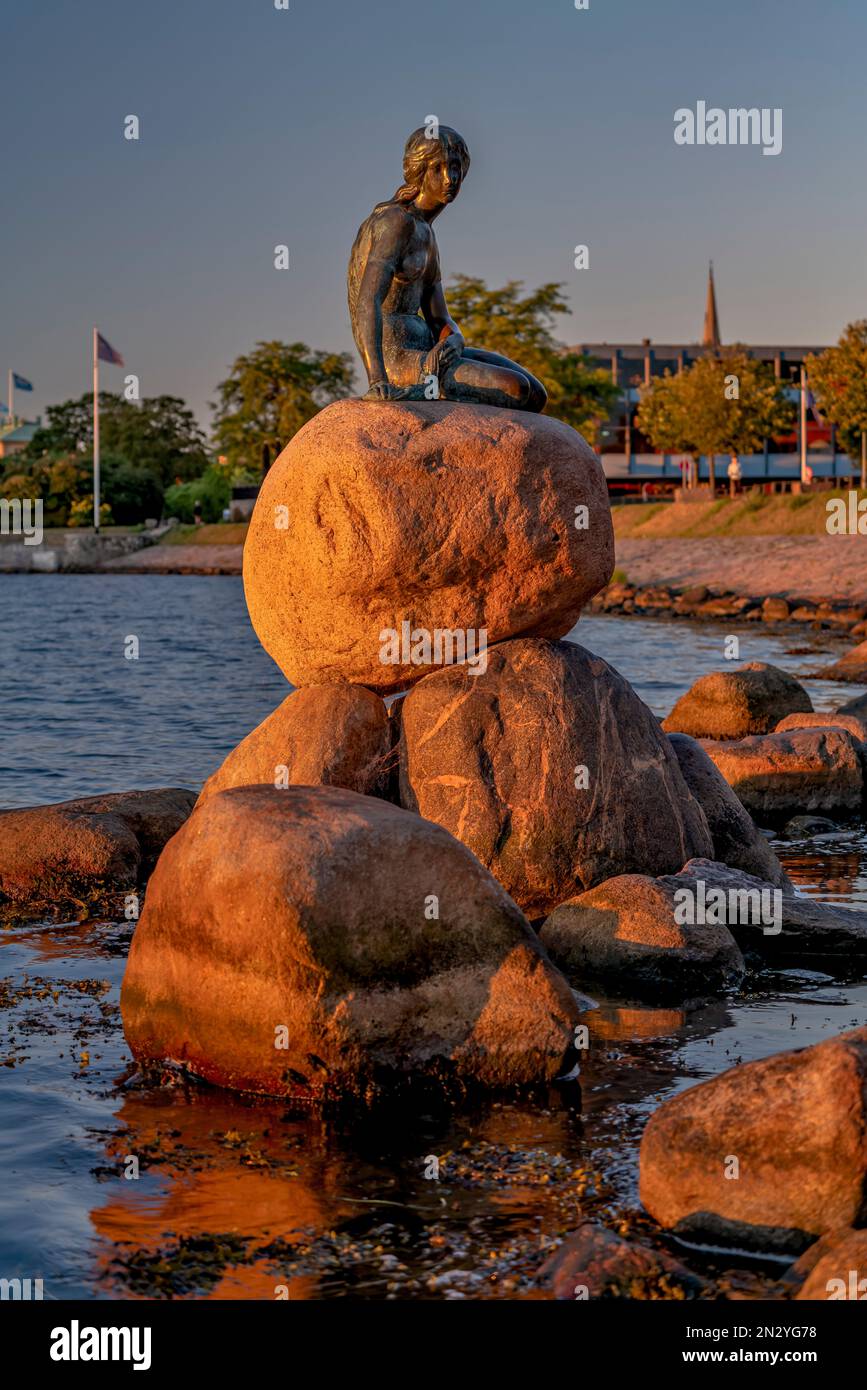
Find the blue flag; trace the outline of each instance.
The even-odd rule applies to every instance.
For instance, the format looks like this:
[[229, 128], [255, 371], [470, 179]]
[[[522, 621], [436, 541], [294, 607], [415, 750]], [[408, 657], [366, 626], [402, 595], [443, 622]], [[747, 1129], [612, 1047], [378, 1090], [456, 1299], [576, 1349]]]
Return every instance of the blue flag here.
[[118, 365], [123, 366], [124, 362], [122, 357], [108, 342], [101, 333], [97, 333], [97, 359]]
[[12, 375], [14, 389], [22, 391], [33, 391], [33, 386], [31, 382], [13, 371]]

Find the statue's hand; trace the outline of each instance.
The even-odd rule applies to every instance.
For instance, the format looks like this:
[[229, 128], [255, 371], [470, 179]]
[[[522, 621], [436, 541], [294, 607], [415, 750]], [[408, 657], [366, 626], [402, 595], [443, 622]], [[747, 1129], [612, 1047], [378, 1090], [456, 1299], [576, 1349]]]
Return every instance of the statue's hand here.
[[427, 355], [424, 365], [424, 373], [439, 377], [459, 361], [464, 347], [464, 341], [460, 333], [453, 333], [436, 344]]
[[403, 393], [401, 388], [394, 385], [386, 380], [382, 380], [371, 385], [368, 390], [364, 398], [368, 400], [383, 400], [387, 401], [400, 399]]

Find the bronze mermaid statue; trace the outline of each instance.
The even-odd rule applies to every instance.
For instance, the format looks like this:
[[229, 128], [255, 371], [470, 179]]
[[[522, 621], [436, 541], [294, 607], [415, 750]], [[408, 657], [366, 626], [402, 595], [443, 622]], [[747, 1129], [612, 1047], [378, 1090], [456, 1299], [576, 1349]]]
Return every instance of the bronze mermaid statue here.
[[370, 384], [364, 399], [377, 401], [443, 399], [540, 412], [547, 402], [545, 387], [533, 374], [504, 355], [467, 346], [447, 307], [442, 283], [438, 249], [432, 223], [457, 196], [471, 161], [466, 142], [454, 129], [439, 125], [434, 133], [420, 127], [407, 139], [403, 161], [404, 181], [391, 200], [378, 204], [360, 227], [351, 251], [347, 278], [350, 315], [354, 338]]

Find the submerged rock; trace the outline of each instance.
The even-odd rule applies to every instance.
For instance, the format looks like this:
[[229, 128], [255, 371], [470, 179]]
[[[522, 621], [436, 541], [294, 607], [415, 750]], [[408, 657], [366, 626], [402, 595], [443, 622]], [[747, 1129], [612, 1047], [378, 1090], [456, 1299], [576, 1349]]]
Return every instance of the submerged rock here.
[[789, 885], [789, 880], [776, 855], [740, 800], [701, 745], [689, 735], [674, 733], [669, 738], [688, 788], [701, 807], [707, 820], [713, 843], [713, 859], [777, 885]]
[[212, 1083], [237, 1089], [309, 1099], [362, 1095], [384, 1075], [419, 1073], [495, 1085], [547, 1080], [559, 1074], [579, 1015], [577, 1003], [517, 907], [469, 851], [440, 827], [378, 799], [335, 788], [250, 786], [217, 793], [202, 802], [159, 860], [131, 948], [120, 1001], [126, 1035], [134, 1056], [144, 1063], [173, 1062]]
[[538, 1282], [551, 1290], [555, 1299], [577, 1301], [588, 1299], [619, 1298], [650, 1300], [694, 1298], [700, 1296], [705, 1283], [667, 1253], [635, 1244], [592, 1222], [585, 1222], [573, 1233], [545, 1260], [538, 1273]]
[[531, 917], [540, 917], [577, 891], [624, 872], [674, 872], [691, 856], [713, 854], [706, 817], [686, 786], [673, 750], [654, 717], [625, 679], [604, 661], [576, 644], [526, 639], [501, 644], [489, 652], [486, 672], [475, 676], [463, 665], [432, 674], [413, 687], [403, 702], [400, 775], [402, 804], [444, 827], [465, 843]]
[[152, 866], [167, 841], [177, 832], [190, 814], [195, 800], [194, 792], [179, 788], [162, 788], [82, 798], [60, 803], [0, 812], [0, 894], [15, 902], [43, 902], [90, 896], [103, 891], [134, 887]]
[[684, 733], [696, 738], [733, 739], [770, 732], [787, 714], [812, 711], [812, 704], [807, 693], [797, 680], [786, 672], [767, 663], [754, 662], [744, 664], [734, 669], [710, 673], [699, 678], [677, 702], [663, 724], [665, 731]]
[[199, 800], [230, 787], [263, 783], [274, 786], [299, 785], [334, 785], [368, 795], [383, 792], [389, 775], [383, 766], [391, 745], [388, 713], [382, 698], [362, 687], [346, 685], [310, 687], [293, 692], [229, 754], [219, 769], [206, 781]]
[[446, 401], [382, 402], [343, 400], [324, 408], [297, 432], [268, 472], [257, 500], [244, 550], [244, 587], [251, 620], [262, 645], [296, 686], [346, 680], [384, 693], [402, 689], [437, 666], [455, 660], [453, 638], [484, 633], [489, 644], [520, 635], [563, 636], [574, 626], [584, 605], [608, 583], [615, 562], [608, 492], [600, 460], [576, 431], [550, 416]]
[[864, 792], [864, 775], [859, 744], [848, 731], [834, 726], [793, 730], [746, 738], [736, 742], [702, 741], [704, 749], [750, 813], [758, 817], [778, 820], [798, 812], [855, 813], [861, 808]]
[[661, 1225], [685, 1237], [767, 1251], [800, 1250], [828, 1230], [864, 1222], [867, 1161], [867, 1028], [861, 1028], [816, 1045], [738, 1066], [713, 1079], [691, 1087], [662, 1104], [645, 1127], [640, 1154], [640, 1197], [646, 1209]]

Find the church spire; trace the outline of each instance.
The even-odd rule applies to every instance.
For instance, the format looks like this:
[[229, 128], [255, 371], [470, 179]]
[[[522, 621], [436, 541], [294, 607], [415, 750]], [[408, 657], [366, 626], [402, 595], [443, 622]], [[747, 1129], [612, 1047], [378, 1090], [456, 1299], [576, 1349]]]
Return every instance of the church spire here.
[[711, 260], [709, 267], [707, 294], [702, 345], [715, 351], [720, 348], [721, 343], [713, 274], [713, 265]]

